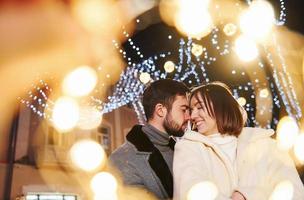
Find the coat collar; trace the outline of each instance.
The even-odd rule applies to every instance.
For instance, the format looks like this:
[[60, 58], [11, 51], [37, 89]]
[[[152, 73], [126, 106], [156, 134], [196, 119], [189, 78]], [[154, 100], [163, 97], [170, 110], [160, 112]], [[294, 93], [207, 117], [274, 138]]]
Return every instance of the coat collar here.
[[143, 152], [152, 152], [155, 147], [154, 146], [147, 136], [142, 130], [142, 126], [140, 125], [135, 125], [127, 135], [126, 137], [128, 141], [132, 143], [136, 148], [138, 151]]
[[131, 130], [126, 137], [128, 141], [134, 145], [139, 152], [151, 152], [148, 161], [151, 168], [157, 176], [161, 182], [169, 197], [172, 198], [173, 196], [173, 177], [169, 168], [161, 153], [160, 152], [153, 144], [149, 139], [147, 135], [142, 131], [142, 126], [138, 125], [135, 125]]

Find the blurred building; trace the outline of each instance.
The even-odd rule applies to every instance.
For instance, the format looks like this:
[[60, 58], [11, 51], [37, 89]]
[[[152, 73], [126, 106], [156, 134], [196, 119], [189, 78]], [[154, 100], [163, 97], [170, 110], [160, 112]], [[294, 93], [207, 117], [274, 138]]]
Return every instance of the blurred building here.
[[[135, 112], [126, 105], [112, 112], [104, 115], [101, 123], [97, 128], [90, 130], [74, 130], [64, 134], [58, 132], [48, 123], [36, 114], [31, 111], [29, 107], [21, 107], [18, 117], [16, 145], [15, 157], [12, 170], [11, 195], [11, 199], [15, 199], [18, 195], [33, 194], [32, 198], [35, 199], [35, 194], [47, 194], [68, 195], [65, 199], [73, 199], [73, 194], [81, 199], [89, 199], [88, 195], [90, 192], [88, 175], [73, 168], [70, 163], [69, 158], [69, 150], [73, 143], [80, 139], [89, 138], [94, 140], [101, 144], [108, 155], [116, 148], [124, 142], [124, 137], [129, 130], [137, 121]], [[3, 197], [9, 183], [7, 179], [7, 173], [10, 167], [7, 154], [9, 146], [9, 137], [3, 137], [9, 135], [9, 133], [2, 133], [1, 140], [8, 139], [0, 148], [0, 155], [1, 159], [0, 168], [0, 197]]]

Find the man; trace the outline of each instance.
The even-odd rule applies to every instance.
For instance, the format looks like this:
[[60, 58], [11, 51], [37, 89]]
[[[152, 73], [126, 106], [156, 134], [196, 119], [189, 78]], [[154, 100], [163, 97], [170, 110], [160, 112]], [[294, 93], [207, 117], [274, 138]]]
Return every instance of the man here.
[[189, 90], [183, 83], [168, 79], [163, 79], [151, 83], [145, 90], [143, 96], [143, 106], [147, 120], [147, 124], [143, 126], [135, 125], [126, 137], [126, 141], [123, 145], [113, 152], [110, 158], [111, 163], [121, 172], [125, 184], [143, 187], [155, 195], [160, 199], [172, 198], [173, 194], [173, 180], [172, 175], [173, 153], [173, 148], [171, 136], [181, 137], [183, 134], [190, 116], [189, 115], [188, 104], [186, 94]]

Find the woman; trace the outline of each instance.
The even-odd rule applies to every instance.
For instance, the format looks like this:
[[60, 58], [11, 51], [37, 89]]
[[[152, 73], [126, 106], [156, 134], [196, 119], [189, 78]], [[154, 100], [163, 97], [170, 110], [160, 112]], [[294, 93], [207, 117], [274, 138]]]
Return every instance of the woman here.
[[304, 190], [303, 185], [292, 161], [286, 152], [281, 151], [277, 148], [275, 140], [269, 138], [274, 134], [273, 130], [268, 130], [257, 128], [243, 128], [244, 123], [240, 107], [225, 84], [216, 82], [193, 89], [190, 96], [191, 119], [196, 128], [197, 132], [193, 131], [187, 131], [183, 137], [175, 146], [173, 169], [174, 175], [174, 199], [179, 200], [187, 199], [187, 195], [192, 186], [203, 181], [211, 181], [217, 188], [218, 192], [217, 199], [250, 200], [268, 200], [272, 193], [276, 185], [282, 181], [288, 180], [293, 184], [294, 192], [293, 199], [304, 200]]

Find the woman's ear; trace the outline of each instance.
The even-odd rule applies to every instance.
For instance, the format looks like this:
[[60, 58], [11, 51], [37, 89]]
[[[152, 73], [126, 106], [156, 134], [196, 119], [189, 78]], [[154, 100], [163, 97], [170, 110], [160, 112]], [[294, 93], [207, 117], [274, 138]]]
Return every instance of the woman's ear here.
[[155, 110], [155, 114], [159, 117], [165, 117], [167, 113], [167, 108], [162, 104], [158, 103], [157, 105], [156, 103]]

